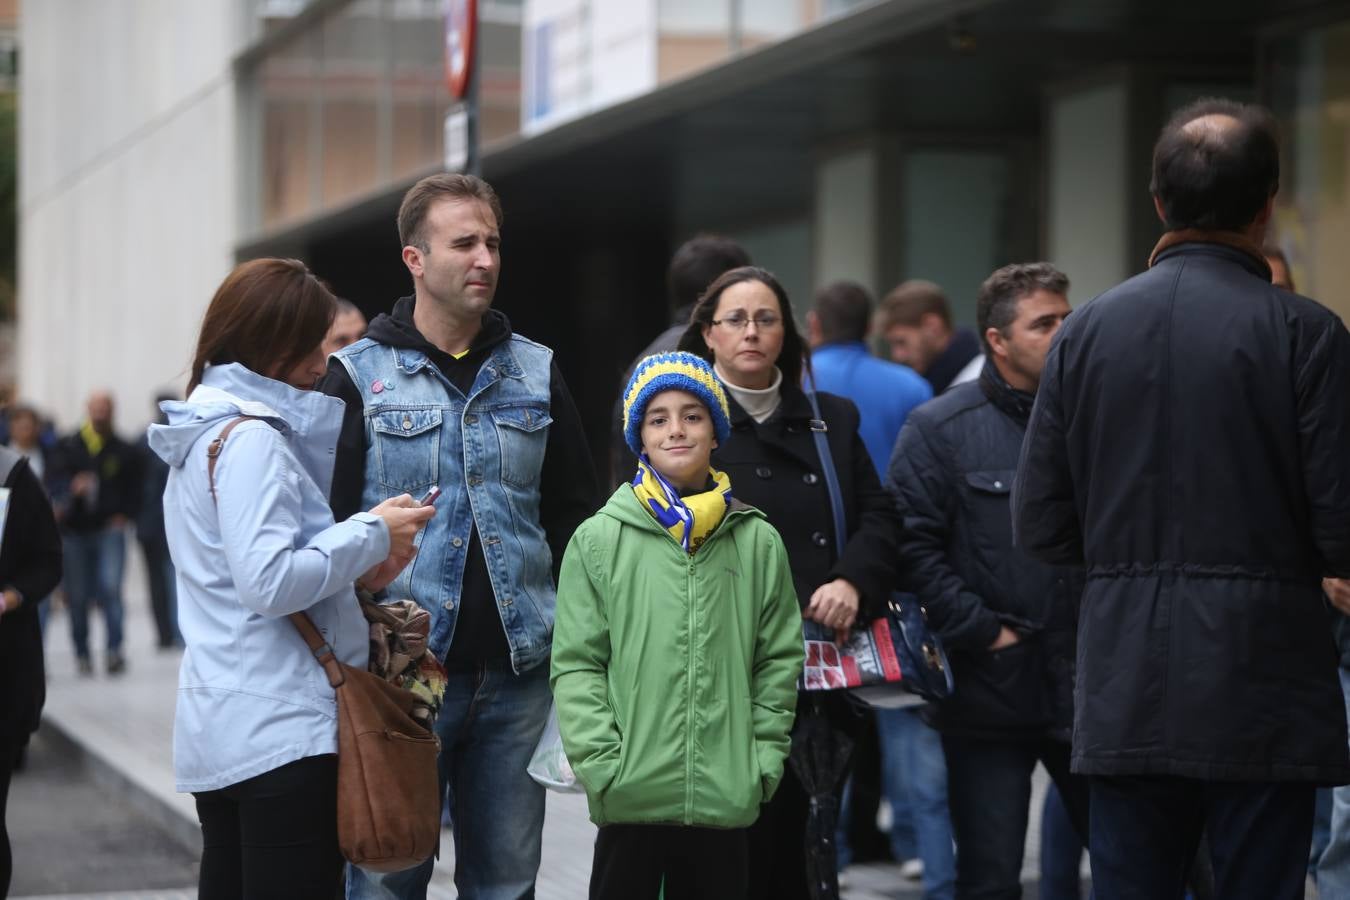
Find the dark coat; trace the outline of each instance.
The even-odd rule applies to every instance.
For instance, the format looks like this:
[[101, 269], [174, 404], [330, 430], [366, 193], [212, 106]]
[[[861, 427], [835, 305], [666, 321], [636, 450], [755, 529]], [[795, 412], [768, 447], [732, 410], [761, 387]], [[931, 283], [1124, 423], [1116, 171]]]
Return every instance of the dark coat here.
[[[988, 362], [980, 380], [957, 385], [911, 413], [901, 432], [889, 466], [887, 483], [903, 521], [901, 552], [909, 567], [906, 578], [910, 589], [921, 598], [931, 625], [945, 641], [955, 680], [955, 693], [936, 708], [933, 723], [945, 733], [996, 739], [1056, 737], [1067, 741], [1072, 722], [1073, 668], [1077, 606], [1084, 583], [1080, 567], [1047, 565], [1013, 548], [1009, 499], [1032, 397], [1010, 388]], [[997, 651], [987, 650], [1005, 624], [1021, 635], [1019, 643]]]
[[[131, 520], [137, 516], [142, 497], [141, 458], [135, 446], [114, 435], [108, 437], [97, 455], [92, 455], [78, 430], [59, 441], [47, 459], [47, 480], [52, 492], [52, 500], [61, 514], [60, 523], [63, 529], [80, 535], [104, 529], [112, 516], [119, 515]], [[71, 481], [78, 473], [91, 472], [97, 477], [97, 490], [94, 499], [74, 497], [70, 492]]]
[[1231, 238], [1179, 235], [1165, 238], [1151, 268], [1091, 301], [1067, 319], [1051, 348], [1025, 442], [1013, 499], [1017, 540], [1027, 551], [1051, 562], [1086, 561], [1088, 579], [1080, 615], [1073, 769], [1084, 774], [1179, 776], [1206, 780], [1350, 782], [1345, 719], [1330, 621], [1319, 587], [1322, 575], [1350, 576], [1350, 336], [1338, 318], [1315, 302], [1272, 287], [1265, 262]]
[[842, 576], [857, 588], [861, 596], [860, 619], [879, 615], [898, 583], [898, 518], [858, 432], [858, 411], [851, 401], [826, 393], [817, 394], [844, 504], [849, 536], [842, 559], [837, 555], [830, 501], [810, 425], [812, 411], [804, 392], [784, 382], [780, 408], [765, 423], [757, 423], [730, 397], [732, 436], [713, 453], [712, 464], [729, 475], [734, 496], [760, 509], [784, 539], [800, 604], [804, 607], [821, 584]]
[[38, 726], [45, 695], [44, 659], [37, 604], [55, 589], [61, 578], [62, 556], [61, 539], [47, 495], [25, 460], [16, 465], [3, 486], [10, 489], [9, 507], [0, 544], [0, 589], [14, 588], [24, 599], [17, 609], [0, 616], [0, 747], [22, 744]]

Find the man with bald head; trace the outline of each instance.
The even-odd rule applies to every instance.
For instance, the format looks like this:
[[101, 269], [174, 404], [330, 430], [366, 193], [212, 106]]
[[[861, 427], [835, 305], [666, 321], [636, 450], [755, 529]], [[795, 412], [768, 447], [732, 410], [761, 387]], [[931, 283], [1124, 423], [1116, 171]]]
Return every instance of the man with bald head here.
[[106, 635], [106, 671], [111, 675], [122, 673], [126, 664], [122, 651], [123, 635], [123, 609], [122, 590], [127, 526], [137, 513], [140, 497], [140, 468], [135, 448], [118, 437], [113, 430], [114, 402], [108, 391], [96, 391], [87, 400], [87, 417], [74, 434], [60, 440], [53, 455], [51, 482], [54, 506], [63, 535], [65, 588], [79, 673], [83, 676], [93, 675], [89, 636], [89, 608], [96, 599], [103, 612]]
[[1302, 899], [1316, 785], [1350, 782], [1346, 724], [1322, 579], [1350, 575], [1350, 334], [1337, 316], [1308, 298], [1274, 287], [1262, 247], [1279, 179], [1279, 149], [1271, 116], [1261, 108], [1208, 99], [1181, 110], [1164, 128], [1154, 149], [1151, 193], [1164, 229], [1147, 271], [1102, 294], [1069, 316], [1049, 351], [1022, 451], [1013, 500], [1015, 540], [1023, 550], [1047, 562], [1086, 564], [1088, 578], [1080, 610], [1072, 769], [1090, 778], [1090, 846], [1095, 894], [1101, 900], [1179, 898], [1202, 831], [1206, 834], [1219, 898]]

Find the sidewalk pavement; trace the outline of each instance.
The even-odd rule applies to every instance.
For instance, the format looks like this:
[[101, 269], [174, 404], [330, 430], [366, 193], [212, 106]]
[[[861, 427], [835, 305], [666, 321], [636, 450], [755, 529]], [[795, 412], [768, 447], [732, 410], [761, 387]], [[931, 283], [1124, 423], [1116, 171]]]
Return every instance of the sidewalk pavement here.
[[[57, 610], [48, 619], [46, 637], [48, 688], [43, 727], [57, 731], [84, 754], [97, 779], [109, 792], [110, 802], [130, 804], [153, 818], [176, 840], [195, 855], [200, 854], [200, 833], [192, 795], [175, 793], [172, 771], [172, 728], [180, 651], [156, 649], [149, 605], [134, 573], [128, 584], [125, 638], [126, 672], [113, 678], [104, 672], [102, 615], [91, 615], [91, 635], [96, 675], [92, 678], [79, 678], [69, 635], [69, 618]], [[575, 900], [587, 894], [595, 829], [588, 819], [584, 796], [549, 792], [536, 897], [540, 900]], [[916, 883], [903, 880], [895, 864], [857, 865], [849, 870], [844, 900], [917, 900], [922, 895]], [[442, 837], [442, 851], [428, 895], [433, 900], [453, 898], [453, 842], [448, 831]], [[182, 895], [154, 893], [156, 899]], [[109, 895], [99, 899], [134, 896], [129, 894]]]

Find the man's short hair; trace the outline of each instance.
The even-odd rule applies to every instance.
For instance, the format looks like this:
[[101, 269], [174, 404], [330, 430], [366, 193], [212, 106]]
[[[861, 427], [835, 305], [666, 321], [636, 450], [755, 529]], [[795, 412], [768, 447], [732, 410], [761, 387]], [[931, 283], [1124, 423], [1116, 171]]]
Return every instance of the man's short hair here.
[[336, 307], [336, 316], [341, 316], [355, 312], [364, 316], [359, 308], [349, 300], [341, 297], [335, 297]]
[[40, 428], [42, 419], [40, 415], [35, 408], [29, 405], [20, 403], [17, 403], [9, 407], [8, 414], [8, 418], [11, 423], [17, 419], [22, 418], [29, 418], [33, 422], [35, 426]]
[[883, 331], [896, 326], [916, 327], [926, 315], [933, 314], [938, 316], [950, 330], [952, 320], [949, 301], [940, 286], [929, 281], [915, 279], [901, 283], [885, 296], [881, 302], [879, 312], [879, 328]]
[[[1177, 111], [1162, 130], [1154, 149], [1150, 190], [1161, 205], [1166, 227], [1170, 230], [1192, 228], [1212, 230], [1242, 231], [1248, 227], [1276, 192], [1279, 184], [1279, 152], [1277, 128], [1273, 116], [1264, 108], [1224, 99], [1204, 98]], [[1208, 117], [1225, 117], [1232, 122], [1214, 121], [1200, 125], [1196, 120]]]
[[872, 298], [862, 285], [851, 281], [837, 281], [819, 290], [814, 297], [813, 310], [824, 343], [863, 341], [866, 337], [873, 306]]
[[1006, 335], [1008, 326], [1016, 319], [1018, 301], [1040, 290], [1066, 296], [1069, 289], [1069, 279], [1065, 274], [1047, 262], [1009, 264], [995, 271], [981, 285], [977, 299], [976, 318], [980, 339], [987, 356], [990, 352], [986, 331], [993, 328]]
[[751, 264], [751, 257], [739, 243], [724, 236], [709, 234], [699, 234], [682, 244], [672, 257], [667, 274], [667, 290], [672, 309], [677, 311], [694, 305], [712, 282], [725, 272]]
[[404, 196], [399, 209], [397, 221], [401, 246], [414, 246], [425, 254], [431, 250], [424, 231], [427, 215], [434, 202], [446, 198], [458, 200], [476, 199], [486, 203], [493, 213], [498, 228], [502, 227], [503, 213], [500, 201], [495, 191], [486, 181], [471, 175], [442, 173], [423, 178], [411, 187]]

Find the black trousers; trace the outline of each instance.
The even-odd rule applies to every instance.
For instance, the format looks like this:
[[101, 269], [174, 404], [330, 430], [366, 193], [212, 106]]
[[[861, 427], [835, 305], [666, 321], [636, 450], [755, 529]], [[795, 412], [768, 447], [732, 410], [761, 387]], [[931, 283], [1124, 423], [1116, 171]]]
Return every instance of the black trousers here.
[[337, 836], [337, 756], [325, 755], [302, 759], [223, 789], [194, 794], [203, 834], [203, 852], [199, 881], [199, 900], [281, 900], [285, 898], [333, 900], [341, 885], [344, 867]]
[[601, 826], [597, 835], [589, 894], [590, 900], [658, 900], [664, 883], [664, 900], [745, 900], [747, 894], [748, 850], [746, 830], [657, 825], [620, 824]]
[[146, 564], [148, 585], [151, 597], [151, 605], [157, 633], [158, 647], [165, 648], [173, 646], [177, 640], [174, 611], [171, 607], [172, 599], [172, 564], [167, 542], [152, 538], [140, 541]]
[[8, 793], [12, 772], [26, 743], [26, 737], [22, 740], [0, 733], [0, 900], [7, 897], [12, 875], [12, 854], [6, 824], [6, 810]]
[[1215, 876], [1215, 895], [1226, 900], [1299, 900], [1303, 898], [1313, 819], [1314, 785], [1211, 782], [1171, 777], [1090, 777], [1091, 850], [1094, 892], [1097, 900], [1180, 900], [1202, 833], [1206, 836]]

